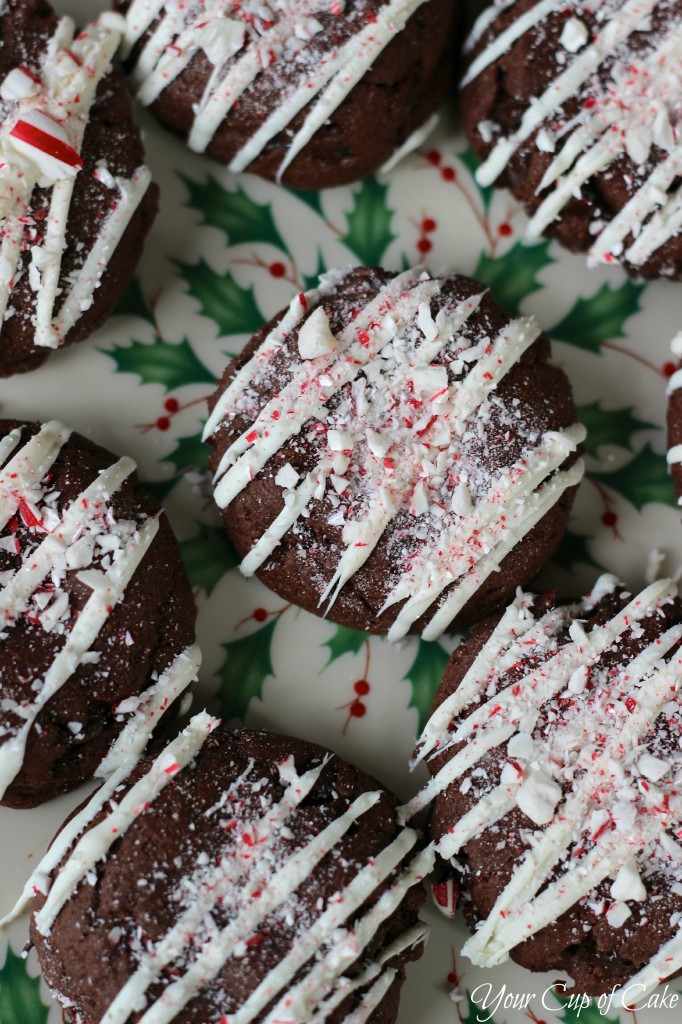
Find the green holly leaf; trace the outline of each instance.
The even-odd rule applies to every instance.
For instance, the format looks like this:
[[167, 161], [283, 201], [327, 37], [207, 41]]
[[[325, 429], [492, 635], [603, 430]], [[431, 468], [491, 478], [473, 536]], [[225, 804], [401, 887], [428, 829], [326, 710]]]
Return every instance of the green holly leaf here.
[[365, 632], [352, 629], [342, 626], [336, 626], [333, 636], [321, 646], [327, 647], [330, 653], [327, 666], [338, 658], [347, 653], [358, 654], [363, 647], [368, 638]]
[[583, 446], [587, 454], [598, 457], [599, 447], [606, 445], [624, 447], [633, 452], [632, 435], [641, 430], [650, 429], [657, 429], [657, 425], [637, 419], [630, 408], [625, 408], [609, 410], [603, 409], [599, 402], [577, 408], [577, 419], [587, 428], [587, 436]]
[[230, 246], [241, 244], [264, 242], [273, 245], [289, 255], [288, 249], [275, 223], [270, 203], [261, 204], [256, 202], [240, 187], [232, 192], [223, 187], [217, 180], [210, 176], [205, 182], [199, 183], [184, 175], [179, 175], [189, 191], [189, 204], [203, 215], [202, 223], [223, 231]]
[[646, 286], [627, 280], [616, 289], [606, 282], [590, 299], [579, 298], [565, 317], [553, 328], [548, 331], [551, 337], [568, 343], [596, 354], [600, 354], [602, 343], [625, 336], [624, 324], [629, 317], [639, 311], [641, 295]]
[[317, 270], [311, 275], [303, 275], [302, 280], [306, 291], [316, 288], [319, 282], [318, 279], [320, 275], [326, 272], [327, 268], [321, 249], [318, 246], [317, 255]]
[[416, 708], [419, 718], [419, 731], [423, 728], [436, 691], [442, 680], [446, 665], [449, 659], [448, 653], [436, 642], [426, 641], [419, 639], [416, 655], [410, 668], [403, 678], [412, 681], [412, 694], [409, 706]]
[[118, 316], [125, 316], [141, 318], [153, 324], [154, 318], [148, 303], [142, 291], [139, 280], [135, 278], [131, 282], [116, 307], [113, 315]]
[[676, 507], [676, 500], [672, 480], [669, 474], [665, 456], [655, 453], [648, 442], [626, 465], [614, 471], [606, 472], [592, 472], [591, 476], [622, 495], [640, 511], [648, 502], [658, 502]]
[[202, 259], [195, 265], [178, 264], [187, 283], [190, 295], [199, 303], [201, 314], [214, 320], [219, 329], [220, 336], [239, 334], [252, 334], [262, 326], [264, 319], [257, 305], [252, 286], [244, 288], [240, 286], [229, 272], [218, 274]]
[[592, 538], [585, 535], [577, 534], [567, 530], [552, 558], [553, 563], [561, 568], [569, 570], [577, 563], [582, 563], [600, 571], [604, 568], [593, 558], [588, 549], [586, 542]]
[[226, 661], [219, 673], [222, 681], [219, 697], [221, 702], [221, 714], [227, 720], [237, 718], [244, 722], [248, 707], [252, 699], [261, 697], [263, 685], [266, 678], [273, 673], [270, 651], [277, 618], [274, 618], [269, 624], [247, 637], [223, 645], [227, 655]]
[[490, 1009], [484, 1008], [480, 1003], [476, 1004], [472, 999], [469, 989], [465, 990], [465, 998], [462, 1002], [458, 1003], [459, 1015], [461, 1024], [480, 1024], [481, 1021], [485, 1021], [489, 1024], [495, 1024], [495, 1020], [490, 1014]]
[[117, 346], [109, 350], [102, 350], [116, 363], [116, 372], [136, 374], [144, 384], [161, 384], [168, 393], [184, 385], [202, 383], [215, 385], [215, 377], [199, 359], [186, 338], [179, 343], [171, 343], [157, 337], [150, 343], [134, 341], [128, 346]]
[[288, 192], [309, 206], [322, 217], [324, 217], [322, 205], [322, 193], [318, 191], [298, 190], [290, 188], [285, 188]]
[[209, 448], [202, 441], [201, 433], [189, 436], [178, 438], [174, 451], [164, 457], [163, 461], [171, 462], [175, 467], [178, 476], [190, 470], [197, 470], [208, 473]]
[[531, 247], [517, 241], [503, 256], [491, 257], [484, 252], [481, 255], [473, 277], [490, 286], [496, 300], [502, 308], [518, 316], [523, 300], [544, 286], [536, 280], [538, 272], [555, 261], [548, 253], [551, 242], [547, 240]]
[[181, 543], [182, 555], [193, 587], [201, 588], [210, 596], [225, 574], [239, 564], [239, 558], [234, 547], [223, 529], [201, 524], [199, 535]]
[[487, 212], [489, 210], [495, 190], [492, 186], [482, 186], [478, 184], [475, 176], [481, 162], [470, 144], [463, 152], [457, 154], [457, 158], [465, 167], [469, 172], [479, 192], [484, 210]]
[[387, 204], [388, 186], [380, 183], [373, 177], [364, 180], [359, 189], [353, 193], [353, 207], [350, 213], [345, 214], [349, 232], [340, 239], [350, 248], [364, 265], [371, 266], [381, 265], [384, 254], [391, 243], [397, 236], [393, 234], [391, 227], [395, 211], [389, 208]]
[[45, 1024], [50, 1010], [40, 999], [40, 979], [29, 976], [25, 960], [13, 952], [12, 948], [8, 946], [5, 962], [0, 971], [0, 1024]]

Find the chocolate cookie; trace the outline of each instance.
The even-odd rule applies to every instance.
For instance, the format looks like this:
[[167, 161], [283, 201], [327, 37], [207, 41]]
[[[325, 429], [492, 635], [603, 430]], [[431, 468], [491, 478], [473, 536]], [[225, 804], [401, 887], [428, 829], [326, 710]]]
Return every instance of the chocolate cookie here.
[[162, 123], [188, 140], [189, 147], [226, 163], [232, 172], [250, 171], [296, 188], [317, 189], [348, 183], [373, 173], [406, 144], [414, 149], [430, 128], [434, 113], [444, 100], [453, 77], [455, 33], [461, 17], [458, 0], [248, 0], [227, 7], [223, 2], [119, 0], [117, 5], [128, 17], [126, 60], [141, 99]]
[[667, 460], [671, 470], [673, 481], [678, 498], [678, 503], [682, 503], [682, 330], [673, 340], [670, 348], [677, 363], [677, 369], [669, 379], [667, 391], [668, 396], [667, 417], [668, 449]]
[[344, 625], [399, 638], [412, 631], [432, 640], [446, 630], [477, 620], [506, 601], [544, 566], [560, 539], [583, 468], [575, 453], [585, 431], [577, 424], [570, 386], [562, 371], [548, 363], [550, 344], [533, 319], [513, 320], [498, 308], [486, 287], [461, 276], [433, 279], [418, 270], [398, 274], [363, 268], [324, 275], [318, 288], [295, 298], [289, 308], [261, 330], [228, 367], [211, 402], [205, 437], [211, 445], [216, 499], [247, 576], [255, 573], [280, 596]]
[[587, 252], [589, 265], [618, 262], [633, 275], [682, 279], [682, 211], [680, 185], [682, 149], [679, 120], [682, 97], [682, 0], [609, 0], [590, 6], [574, 0], [515, 0], [484, 12], [470, 39], [470, 63], [461, 88], [464, 128], [475, 150], [484, 161], [476, 176], [481, 185], [507, 185], [531, 214], [528, 236], [551, 235], [572, 251]]
[[642, 1004], [650, 991], [682, 970], [682, 798], [680, 791], [682, 712], [682, 601], [670, 580], [655, 582], [634, 599], [614, 576], [602, 576], [589, 596], [571, 605], [556, 606], [551, 596], [520, 594], [499, 620], [478, 625], [452, 657], [418, 747], [417, 761], [425, 760], [433, 779], [402, 811], [406, 819], [429, 804], [432, 809], [430, 830], [441, 858], [451, 860], [462, 891], [464, 914], [474, 934], [462, 950], [479, 966], [495, 966], [510, 957], [532, 971], [565, 970], [574, 978], [575, 989], [595, 996], [621, 986], [623, 1004]]
[[417, 918], [425, 896], [421, 882], [433, 865], [433, 853], [421, 850], [418, 833], [395, 825], [395, 798], [363, 773], [316, 745], [251, 729], [230, 733], [204, 712], [156, 759], [148, 758], [99, 790], [65, 827], [30, 883], [35, 886], [31, 932], [46, 980], [64, 1006], [65, 1022], [132, 1024], [143, 1020], [179, 1024], [219, 1020], [237, 1024], [282, 1020], [355, 1024], [393, 1024], [406, 964], [421, 955], [427, 931]]
[[135, 272], [144, 239], [157, 213], [157, 191], [144, 164], [144, 153], [122, 77], [111, 69], [111, 60], [119, 44], [124, 19], [108, 13], [76, 36], [71, 18], [58, 18], [44, 0], [9, 0], [0, 14], [0, 217], [3, 221], [0, 265], [0, 377], [30, 370], [42, 364], [53, 349], [83, 340], [107, 319]]
[[58, 422], [36, 425], [0, 421], [0, 804], [17, 807], [32, 807], [93, 777], [108, 775], [129, 752], [141, 752], [161, 716], [195, 677], [200, 658], [194, 643], [195, 604], [176, 540], [156, 501], [138, 485], [134, 461], [116, 457]]

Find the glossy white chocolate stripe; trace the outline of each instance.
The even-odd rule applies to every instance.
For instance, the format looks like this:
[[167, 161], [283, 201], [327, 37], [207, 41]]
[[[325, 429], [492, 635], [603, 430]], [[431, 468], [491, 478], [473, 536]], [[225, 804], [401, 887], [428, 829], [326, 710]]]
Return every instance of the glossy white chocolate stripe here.
[[[673, 765], [648, 756], [644, 737], [663, 712], [678, 703], [682, 668], [682, 625], [677, 624], [652, 637], [631, 660], [611, 668], [596, 690], [591, 690], [592, 711], [578, 698], [568, 703], [556, 728], [541, 732], [541, 747], [532, 738], [540, 708], [558, 694], [580, 694], [592, 668], [621, 635], [642, 636], [640, 622], [654, 615], [677, 595], [676, 586], [665, 579], [650, 586], [607, 622], [585, 633], [578, 623], [605, 596], [620, 586], [613, 577], [600, 578], [590, 597], [571, 609], [571, 639], [556, 650], [557, 639], [567, 624], [556, 608], [536, 621], [530, 612], [532, 597], [519, 595], [464, 676], [459, 689], [440, 709], [422, 737], [420, 757], [463, 741], [466, 745], [403, 810], [407, 818], [475, 765], [485, 751], [506, 743], [516, 733], [527, 733], [528, 768], [517, 766], [476, 799], [470, 811], [440, 841], [436, 850], [445, 858], [453, 857], [468, 840], [484, 831], [521, 803], [516, 797], [536, 769], [552, 778], [551, 764], [565, 765], [564, 752], [572, 748], [584, 759], [576, 762], [582, 769], [566, 795], [559, 795], [546, 827], [538, 828], [494, 906], [462, 951], [481, 967], [501, 964], [516, 945], [534, 935], [587, 896], [606, 878], [616, 879], [638, 854], [679, 828], [680, 807], [676, 797], [674, 767], [680, 759], [673, 753]], [[679, 968], [682, 942], [679, 932], [628, 985], [642, 985], [637, 995], [645, 995]], [[658, 771], [654, 784], [640, 785], [632, 813], [637, 824], [617, 825], [617, 801], [626, 799], [632, 765], [639, 765], [634, 779], [641, 778], [647, 756]], [[496, 692], [494, 681], [525, 657], [530, 658], [543, 632], [550, 657], [510, 686]], [[590, 739], [585, 715], [596, 714], [603, 734], [597, 748], [581, 746]], [[599, 700], [617, 700], [628, 708], [610, 724]], [[448, 728], [475, 699], [482, 703], [451, 732]], [[612, 890], [614, 900], [642, 899], [634, 889], [616, 895], [615, 881]], [[558, 864], [564, 869], [554, 878]]]
[[[529, 222], [528, 235], [535, 238], [545, 231], [581, 187], [613, 164], [625, 152], [637, 163], [647, 163], [652, 142], [668, 151], [664, 164], [657, 163], [623, 209], [600, 231], [587, 256], [590, 265], [624, 257], [634, 266], [641, 266], [682, 229], [682, 194], [668, 190], [680, 172], [680, 139], [675, 134], [675, 105], [682, 95], [679, 84], [682, 71], [682, 27], [674, 17], [648, 54], [623, 58], [632, 69], [625, 87], [615, 76], [603, 96], [592, 96], [593, 103], [586, 102], [570, 126], [552, 126], [557, 138], [572, 130], [545, 174], [537, 191], [550, 190]], [[498, 178], [517, 149], [573, 95], [578, 95], [606, 59], [615, 55], [659, 4], [661, 0], [632, 0], [611, 10], [601, 1], [598, 6], [605, 10], [605, 20], [589, 44], [575, 53], [568, 66], [525, 111], [518, 129], [508, 138], [500, 138], [476, 175], [480, 183], [488, 186]], [[464, 84], [474, 80], [524, 34], [561, 9], [560, 0], [542, 0], [510, 24], [473, 60]], [[650, 128], [655, 106], [669, 123], [667, 134], [660, 125]], [[495, 9], [474, 32], [479, 39], [497, 14]], [[624, 253], [624, 243], [631, 234], [634, 240]], [[572, 7], [579, 20], [580, 4]]]
[[194, 759], [210, 734], [218, 724], [218, 720], [203, 712], [193, 718], [184, 731], [157, 757], [148, 773], [131, 788], [106, 818], [91, 829], [80, 839], [53, 880], [45, 903], [34, 919], [40, 935], [49, 936], [54, 921], [70, 897], [89, 871], [108, 853], [111, 847], [136, 819], [144, 806], [154, 801], [176, 774]]
[[[550, 699], [564, 688], [574, 672], [589, 662], [595, 663], [619, 636], [648, 614], [653, 606], [674, 596], [677, 592], [674, 584], [668, 580], [654, 582], [608, 622], [593, 629], [585, 638], [562, 645], [552, 657], [525, 675], [514, 687], [514, 694], [509, 688], [496, 695], [493, 702], [487, 702], [467, 717], [451, 735], [449, 743], [453, 745], [466, 740], [466, 746], [457, 754], [428, 782], [424, 788], [401, 809], [403, 817], [406, 821], [426, 807], [454, 781], [477, 762], [484, 753], [505, 742], [517, 730], [515, 725], [506, 723], [511, 721], [512, 710], [519, 701], [521, 692], [528, 706], [537, 711]], [[492, 721], [489, 717], [490, 703], [499, 708]], [[477, 673], [483, 673], [487, 667], [485, 658], [477, 667]]]
[[[239, 850], [230, 849], [220, 858], [217, 865], [209, 872], [201, 868], [196, 871], [191, 888], [199, 894], [192, 904], [178, 919], [171, 930], [150, 951], [143, 954], [135, 971], [117, 995], [102, 1019], [101, 1024], [125, 1024], [131, 1009], [144, 1010], [147, 991], [168, 965], [173, 963], [186, 949], [188, 935], [194, 934], [204, 919], [233, 888], [251, 868], [251, 859], [242, 857]], [[249, 833], [257, 839], [259, 856], [265, 854], [277, 838], [280, 831], [295, 810], [309, 794], [316, 783], [327, 762], [323, 762], [300, 777], [296, 772], [292, 757], [279, 770], [286, 789], [280, 801], [268, 809], [262, 818], [248, 825]]]
[[275, 357], [282, 349], [289, 334], [305, 319], [308, 310], [320, 305], [325, 297], [334, 293], [337, 284], [343, 275], [340, 271], [331, 271], [321, 277], [318, 287], [295, 297], [291, 302], [289, 308], [280, 322], [268, 335], [261, 345], [251, 361], [240, 368], [216, 404], [206, 423], [203, 434], [203, 440], [207, 440], [219, 427], [225, 416], [249, 388], [251, 384], [259, 375], [259, 371], [266, 372]]
[[[244, 171], [307, 105], [311, 105], [304, 122], [292, 140], [279, 169], [279, 177], [339, 107], [383, 51], [425, 0], [387, 0], [373, 18], [337, 49], [323, 55], [317, 63], [303, 70], [301, 79], [288, 93], [277, 95], [277, 107], [264, 120], [230, 165], [232, 171]], [[190, 148], [204, 153], [226, 117], [272, 60], [287, 60], [285, 45], [301, 22], [327, 10], [320, 0], [303, 0], [278, 8], [279, 21], [256, 29], [253, 15], [265, 17], [257, 1], [245, 0], [244, 7], [244, 35], [240, 46], [236, 29], [236, 40], [221, 62], [213, 56], [214, 71], [196, 110], [188, 141]], [[140, 87], [139, 99], [149, 105], [185, 70], [202, 46], [196, 38], [198, 24], [208, 30], [225, 22], [225, 0], [207, 0], [199, 6], [177, 0], [135, 0], [127, 13], [128, 28], [124, 53], [128, 54], [143, 35], [158, 21], [138, 58], [135, 78]], [[249, 20], [254, 26], [246, 33]]]
[[[460, 84], [464, 87], [495, 61], [508, 52], [512, 45], [524, 34], [556, 10], [556, 0], [540, 0], [512, 22], [507, 29], [486, 47], [479, 56], [472, 61]], [[487, 9], [476, 24], [476, 39], [469, 39], [467, 45], [468, 50], [502, 11], [511, 7], [516, 0], [510, 0], [502, 6], [494, 4]]]
[[[277, 994], [288, 986], [302, 968], [311, 960], [311, 967], [296, 986], [287, 990], [266, 1019], [275, 1021], [289, 1011], [304, 1017], [310, 1015], [324, 994], [332, 989], [342, 975], [365, 949], [380, 926], [399, 906], [407, 891], [430, 872], [435, 858], [430, 848], [418, 855], [372, 908], [352, 927], [352, 938], [344, 927], [373, 891], [396, 869], [414, 846], [418, 837], [412, 830], [405, 830], [369, 864], [365, 866], [328, 906], [321, 916], [302, 934], [290, 951], [254, 991], [235, 1015], [232, 1024], [250, 1024]], [[321, 949], [333, 938], [333, 946], [316, 962]]]
[[[75, 274], [67, 289], [60, 283], [68, 223], [77, 171], [52, 178], [47, 176], [38, 156], [34, 163], [23, 153], [19, 156], [12, 150], [10, 133], [19, 119], [38, 111], [64, 126], [71, 149], [79, 154], [99, 85], [111, 67], [111, 61], [121, 39], [122, 19], [108, 13], [75, 37], [74, 22], [69, 18], [61, 19], [43, 57], [39, 71], [42, 86], [35, 96], [21, 101], [5, 120], [0, 137], [7, 172], [20, 176], [21, 189], [14, 188], [15, 208], [7, 211], [2, 223], [3, 235], [0, 251], [0, 318], [13, 313], [8, 307], [22, 257], [27, 212], [35, 185], [51, 186], [44, 237], [40, 246], [34, 246], [30, 272], [36, 276], [32, 286], [36, 294], [35, 323], [35, 346], [57, 348], [83, 313], [92, 305], [94, 295], [114, 251], [150, 183], [150, 174], [146, 168], [139, 168], [131, 183], [118, 178], [115, 185], [121, 196], [107, 216], [103, 217], [100, 230], [83, 266]], [[55, 307], [60, 296], [63, 300], [60, 312], [55, 319]]]
[[200, 648], [195, 644], [176, 657], [172, 663], [161, 675], [158, 680], [141, 694], [134, 711], [122, 713], [130, 716], [128, 721], [96, 771], [96, 778], [107, 778], [132, 758], [136, 760], [141, 757], [152, 734], [166, 710], [196, 681], [202, 658]]
[[[253, 933], [267, 916], [293, 895], [335, 845], [344, 837], [358, 819], [373, 807], [382, 796], [379, 792], [361, 794], [350, 806], [346, 812], [327, 826], [287, 860], [279, 870], [273, 873], [264, 865], [257, 864], [254, 878], [248, 881], [244, 889], [240, 911], [222, 930], [207, 940], [196, 958], [182, 975], [165, 988], [162, 994], [140, 1019], [140, 1024], [169, 1024], [180, 1010], [207, 984], [218, 975], [224, 963], [234, 955], [237, 945]], [[262, 895], [257, 899], [252, 895], [260, 890]]]
[[[71, 433], [70, 429], [57, 421], [51, 421], [41, 426], [39, 430], [0, 471], [0, 530], [5, 529], [9, 521], [17, 511], [22, 491], [27, 491], [42, 479], [54, 463]], [[21, 428], [10, 433], [2, 444], [12, 445], [2, 457], [0, 461], [16, 450], [16, 439], [21, 436]]]
[[110, 570], [99, 574], [101, 578], [80, 613], [65, 643], [53, 661], [45, 676], [35, 701], [22, 711], [23, 724], [18, 732], [0, 746], [0, 798], [21, 769], [29, 734], [42, 710], [48, 702], [65, 684], [79, 667], [84, 656], [89, 652], [107, 620], [120, 600], [156, 536], [159, 527], [158, 518], [148, 520], [128, 543]]
[[[428, 474], [422, 462], [433, 448], [453, 468], [461, 457], [462, 440], [477, 410], [483, 419], [490, 414], [486, 403], [501, 381], [539, 337], [537, 322], [523, 318], [512, 322], [491, 339], [466, 339], [460, 334], [481, 303], [483, 295], [470, 296], [451, 309], [443, 305], [434, 320], [430, 310], [440, 293], [441, 283], [414, 269], [389, 281], [334, 339], [335, 349], [294, 364], [292, 377], [256, 414], [248, 394], [251, 383], [255, 392], [293, 329], [306, 327], [300, 311], [305, 307], [311, 320], [322, 306], [296, 298], [282, 322], [232, 380], [206, 427], [208, 437], [230, 416], [246, 415], [241, 402], [248, 406], [251, 425], [226, 449], [216, 473], [215, 499], [221, 509], [228, 506], [285, 443], [311, 423], [326, 418], [328, 402], [346, 386], [381, 378], [384, 382], [374, 411], [371, 398], [368, 414], [339, 435], [348, 459], [360, 465], [366, 499], [358, 512], [353, 505], [355, 484], [350, 484], [350, 499], [344, 493], [347, 483], [334, 475], [337, 458], [332, 448], [303, 479], [286, 485], [282, 509], [242, 562], [242, 572], [251, 576], [269, 559], [288, 531], [296, 526], [312, 500], [321, 500], [333, 484], [347, 504], [340, 556], [332, 576], [321, 592], [320, 604], [330, 608], [345, 585], [369, 559], [391, 523], [407, 509], [416, 516], [429, 509]], [[399, 639], [455, 584], [422, 633], [427, 640], [439, 636], [507, 555], [569, 488], [578, 484], [585, 470], [580, 460], [564, 472], [559, 467], [584, 439], [584, 428], [578, 425], [531, 440], [516, 464], [501, 471], [472, 510], [448, 517], [445, 527], [434, 517], [431, 541], [413, 553], [381, 609], [404, 602], [388, 638]], [[383, 395], [410, 395], [424, 373], [437, 391], [426, 401], [417, 401], [416, 425], [404, 417], [410, 434], [385, 442], [388, 448], [394, 441], [401, 458], [392, 460], [389, 475], [370, 437], [384, 423]], [[458, 382], [450, 383], [441, 359], [444, 347], [453, 341], [461, 367], [469, 370]], [[323, 282], [332, 295], [338, 278]], [[434, 423], [438, 439], [432, 444], [428, 432]], [[421, 507], [413, 495], [422, 487]]]

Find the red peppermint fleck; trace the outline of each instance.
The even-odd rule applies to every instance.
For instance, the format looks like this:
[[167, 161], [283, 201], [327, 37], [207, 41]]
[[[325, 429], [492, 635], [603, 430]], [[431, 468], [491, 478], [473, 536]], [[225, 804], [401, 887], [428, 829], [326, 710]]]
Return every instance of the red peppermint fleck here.
[[80, 169], [84, 164], [78, 152], [66, 143], [24, 120], [20, 119], [15, 125], [10, 134], [14, 137], [66, 165]]
[[37, 517], [26, 501], [23, 496], [19, 496], [18, 503], [20, 516], [27, 528], [43, 528], [43, 520]]
[[175, 773], [180, 770], [180, 765], [176, 762], [175, 762], [164, 769], [164, 773], [170, 775]]
[[250, 443], [255, 443], [258, 439], [259, 436], [257, 431], [254, 429], [249, 432], [246, 436], [246, 440]]
[[307, 311], [308, 307], [308, 301], [306, 295], [303, 293], [299, 293], [298, 299], [303, 309]]

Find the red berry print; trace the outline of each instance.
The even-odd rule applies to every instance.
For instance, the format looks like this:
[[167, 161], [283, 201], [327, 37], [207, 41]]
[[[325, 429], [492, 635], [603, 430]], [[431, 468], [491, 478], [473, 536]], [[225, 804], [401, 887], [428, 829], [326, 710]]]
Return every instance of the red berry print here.
[[422, 222], [421, 229], [424, 234], [431, 233], [435, 231], [437, 227], [437, 223], [433, 218], [425, 217]]
[[671, 377], [676, 371], [678, 367], [674, 362], [666, 362], [663, 367], [663, 375], [667, 378]]
[[177, 399], [173, 398], [169, 398], [164, 402], [164, 407], [168, 413], [174, 414], [179, 411], [179, 403]]
[[166, 431], [170, 429], [171, 423], [170, 418], [166, 416], [163, 416], [158, 418], [156, 422], [156, 426], [158, 430], [162, 431]]
[[436, 150], [432, 150], [427, 153], [426, 158], [428, 162], [434, 166], [438, 166], [441, 162], [442, 158], [440, 153]]
[[503, 237], [508, 237], [512, 235], [513, 231], [512, 227], [507, 221], [499, 225], [498, 230], [499, 235]]
[[608, 510], [603, 513], [602, 517], [602, 521], [604, 525], [611, 528], [616, 526], [617, 520], [617, 516], [615, 512]]
[[255, 621], [261, 623], [265, 622], [268, 616], [266, 609], [262, 608], [258, 608], [253, 612], [253, 617]]
[[270, 275], [276, 278], [280, 278], [284, 277], [286, 273], [286, 269], [285, 265], [281, 262], [277, 261], [272, 263], [269, 268]]
[[357, 718], [361, 718], [366, 715], [367, 709], [365, 705], [361, 700], [357, 699], [350, 705], [349, 712], [352, 717]]
[[355, 682], [354, 686], [353, 688], [356, 694], [360, 697], [366, 696], [370, 692], [371, 686], [367, 680], [362, 679]]
[[445, 167], [441, 170], [441, 175], [444, 180], [448, 182], [454, 182], [456, 179], [456, 172], [454, 168], [449, 166]]
[[433, 245], [431, 241], [427, 238], [421, 238], [417, 243], [417, 248], [420, 253], [425, 254], [431, 251]]

